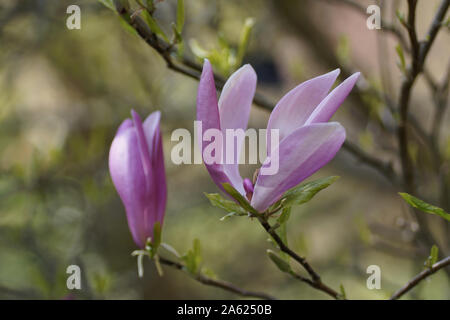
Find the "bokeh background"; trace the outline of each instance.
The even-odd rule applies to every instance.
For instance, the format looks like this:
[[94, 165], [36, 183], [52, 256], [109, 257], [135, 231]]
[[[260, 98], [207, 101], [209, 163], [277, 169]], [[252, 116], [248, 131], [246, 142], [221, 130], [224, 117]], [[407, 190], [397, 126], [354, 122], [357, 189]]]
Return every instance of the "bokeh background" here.
[[[162, 58], [139, 38], [125, 29], [116, 14], [97, 1], [0, 0], [0, 299], [236, 299], [236, 295], [197, 283], [182, 272], [166, 268], [164, 277], [159, 277], [151, 261], [146, 261], [144, 279], [138, 279], [135, 258], [130, 255], [135, 248], [128, 229], [124, 209], [110, 179], [107, 162], [110, 144], [117, 128], [134, 107], [143, 117], [155, 110], [161, 110], [169, 194], [162, 240], [184, 253], [189, 249], [194, 238], [201, 239], [203, 266], [221, 278], [250, 290], [261, 290], [283, 299], [323, 299], [327, 296], [279, 272], [264, 253], [271, 246], [259, 223], [240, 217], [219, 221], [226, 213], [210, 205], [202, 192], [219, 192], [202, 165], [174, 165], [170, 159], [171, 148], [177, 143], [169, 139], [175, 128], [192, 128], [195, 114], [197, 82], [168, 69]], [[186, 0], [186, 24], [182, 35], [187, 44], [191, 38], [209, 50], [218, 46], [218, 33], [235, 47], [246, 17], [254, 17], [255, 23], [245, 61], [252, 64], [258, 75], [258, 90], [274, 102], [299, 82], [340, 67], [362, 72], [361, 88], [370, 85], [396, 98], [401, 78], [395, 51], [396, 39], [387, 33], [366, 28], [367, 15], [333, 1], [205, 0]], [[307, 257], [326, 282], [336, 288], [343, 284], [348, 298], [385, 299], [422, 268], [430, 249], [418, 246], [413, 240], [419, 226], [390, 182], [342, 149], [336, 158], [311, 178], [339, 175], [341, 179], [306, 204], [294, 210], [288, 228], [289, 242], [293, 249]], [[388, 160], [396, 158], [395, 143], [386, 133], [392, 121], [381, 103], [368, 97], [369, 111], [350, 96], [334, 117], [346, 127], [348, 139], [366, 151]], [[449, 274], [441, 270], [405, 297], [417, 299], [450, 299]], [[450, 32], [441, 30], [426, 62], [435, 80], [444, 77], [449, 56]], [[421, 76], [414, 88], [411, 110], [429, 129], [433, 113], [432, 94]], [[440, 1], [419, 1], [417, 24], [419, 36], [424, 36]], [[175, 20], [176, 0], [159, 1], [155, 16], [165, 30], [170, 31], [170, 22]], [[381, 6], [383, 18], [397, 25], [395, 9], [406, 11], [404, 1], [376, 1]], [[66, 268], [72, 264], [80, 265], [82, 272], [82, 290], [68, 291]], [[380, 266], [382, 273], [382, 290], [368, 290], [366, 268], [373, 264]], [[81, 30], [68, 30], [66, 9], [72, 3], [81, 7]], [[254, 105], [248, 127], [265, 128], [269, 114]], [[449, 250], [448, 229], [435, 221], [441, 253]], [[447, 113], [442, 128], [442, 144], [449, 158], [450, 142], [449, 118]], [[438, 190], [431, 181], [421, 188], [431, 199]], [[241, 172], [251, 176], [253, 168], [242, 167]], [[375, 1], [358, 1], [365, 6]], [[193, 54], [186, 44], [186, 54]]]

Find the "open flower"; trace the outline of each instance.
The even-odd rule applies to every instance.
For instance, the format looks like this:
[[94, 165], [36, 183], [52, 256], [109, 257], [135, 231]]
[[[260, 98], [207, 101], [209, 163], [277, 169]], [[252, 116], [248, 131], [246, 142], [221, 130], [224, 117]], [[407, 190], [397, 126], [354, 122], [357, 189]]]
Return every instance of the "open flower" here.
[[[210, 163], [204, 162], [214, 182], [223, 190], [222, 183], [228, 183], [249, 200], [252, 206], [259, 212], [263, 212], [274, 203], [289, 189], [300, 183], [326, 164], [333, 158], [345, 140], [345, 130], [338, 122], [328, 122], [332, 116], [348, 95], [359, 77], [359, 73], [355, 73], [329, 93], [340, 71], [339, 69], [304, 82], [287, 93], [277, 104], [270, 116], [267, 128], [267, 157], [263, 164], [254, 184], [248, 179], [243, 179], [240, 174], [237, 161], [231, 164], [225, 163]], [[213, 129], [220, 130], [224, 137], [226, 129], [246, 129], [257, 80], [256, 74], [250, 65], [245, 65], [230, 76], [223, 89], [218, 102], [212, 68], [209, 61], [205, 60], [198, 90], [197, 107], [197, 120], [201, 121], [203, 130]], [[277, 161], [277, 174], [261, 174], [262, 170], [273, 165], [272, 161]], [[270, 136], [273, 129], [278, 130], [279, 144], [272, 146]], [[239, 152], [243, 143], [242, 138], [236, 145], [237, 150], [235, 159], [239, 159]], [[202, 155], [209, 142], [202, 140]]]
[[143, 123], [136, 112], [131, 110], [132, 119], [126, 119], [120, 126], [112, 143], [109, 155], [109, 168], [113, 183], [125, 207], [129, 227], [135, 242], [140, 248], [144, 248], [147, 239], [153, 237], [154, 226], [157, 221], [162, 226], [166, 205], [167, 191], [160, 126], [160, 112], [156, 111], [149, 115]]

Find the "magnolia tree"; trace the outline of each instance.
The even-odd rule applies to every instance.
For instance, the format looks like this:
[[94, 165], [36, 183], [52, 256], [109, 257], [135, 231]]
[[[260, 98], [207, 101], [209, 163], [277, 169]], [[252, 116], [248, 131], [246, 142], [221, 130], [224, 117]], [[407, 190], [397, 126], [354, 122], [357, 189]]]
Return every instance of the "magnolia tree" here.
[[[439, 215], [447, 225], [450, 215], [442, 209], [420, 200], [419, 186], [420, 182], [410, 148], [413, 134], [418, 135], [435, 162], [434, 173], [440, 184], [440, 204], [448, 210], [448, 165], [439, 147], [439, 128], [442, 114], [447, 104], [449, 77], [441, 84], [427, 77], [436, 93], [436, 118], [431, 134], [423, 129], [421, 122], [408, 112], [414, 83], [421, 74], [427, 75], [426, 58], [439, 30], [447, 27], [444, 20], [450, 1], [442, 1], [426, 36], [420, 40], [415, 32], [416, 0], [407, 0], [407, 14], [398, 13], [398, 19], [408, 33], [407, 39], [397, 27], [385, 25], [386, 32], [394, 33], [399, 42], [397, 49], [403, 77], [397, 102], [373, 88], [361, 89], [356, 85], [362, 74], [337, 69], [304, 82], [285, 94], [276, 104], [269, 103], [257, 91], [257, 75], [250, 63], [241, 66], [250, 37], [251, 30], [256, 21], [248, 19], [244, 25], [239, 46], [234, 51], [229, 48], [222, 53], [203, 49], [195, 42], [190, 42], [196, 61], [185, 54], [183, 33], [185, 5], [183, 0], [178, 0], [176, 20], [172, 25], [173, 35], [168, 37], [158, 23], [154, 13], [165, 4], [154, 1], [103, 0], [105, 4], [116, 12], [127, 27], [161, 55], [170, 69], [198, 80], [196, 122], [201, 129], [195, 142], [205, 168], [221, 193], [205, 189], [205, 195], [212, 205], [225, 211], [224, 218], [243, 217], [241, 223], [256, 223], [261, 225], [274, 247], [266, 252], [269, 259], [284, 273], [335, 299], [347, 299], [344, 287], [333, 288], [308, 261], [306, 257], [290, 248], [287, 239], [287, 229], [292, 207], [301, 205], [311, 200], [317, 193], [336, 181], [338, 177], [334, 176], [308, 181], [309, 177], [328, 163], [342, 148], [365, 164], [377, 169], [396, 186], [401, 197], [409, 204], [420, 225], [417, 237], [431, 252], [424, 270], [393, 295], [392, 299], [399, 298], [428, 276], [450, 264], [450, 258], [439, 252], [435, 235], [427, 224], [427, 214]], [[244, 296], [268, 299], [275, 298], [267, 293], [250, 291], [234, 284], [207, 275], [200, 266], [200, 244], [197, 239], [187, 254], [180, 254], [170, 245], [162, 240], [164, 217], [166, 213], [167, 189], [160, 123], [164, 121], [159, 111], [151, 113], [143, 121], [135, 111], [131, 109], [131, 119], [125, 119], [118, 129], [109, 152], [109, 169], [112, 180], [125, 208], [129, 228], [137, 248], [132, 255], [137, 256], [138, 273], [142, 278], [144, 258], [152, 260], [161, 276], [165, 265], [186, 273], [199, 282]], [[395, 122], [395, 136], [398, 140], [398, 160], [400, 168], [364, 151], [351, 143], [342, 124], [329, 120], [351, 92], [357, 97], [369, 92], [385, 103]], [[270, 116], [263, 136], [266, 146], [261, 167], [250, 177], [242, 177], [239, 170], [252, 105], [270, 111]], [[365, 12], [365, 8], [353, 1], [342, 1], [343, 4]], [[343, 81], [332, 89], [341, 72]], [[190, 153], [190, 146], [182, 152]], [[250, 153], [256, 151], [249, 145]], [[216, 89], [221, 91], [219, 100]]]

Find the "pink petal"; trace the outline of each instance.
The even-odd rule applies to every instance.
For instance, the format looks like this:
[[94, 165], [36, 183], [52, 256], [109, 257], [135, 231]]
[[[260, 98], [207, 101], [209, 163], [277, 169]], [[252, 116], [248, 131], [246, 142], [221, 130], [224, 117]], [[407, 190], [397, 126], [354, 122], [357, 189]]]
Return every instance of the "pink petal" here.
[[[256, 87], [257, 77], [255, 72], [251, 66], [246, 64], [232, 74], [225, 84], [219, 99], [219, 103], [220, 124], [224, 138], [224, 146], [226, 146], [226, 129], [241, 129], [245, 131], [247, 127], [251, 107]], [[234, 137], [233, 164], [228, 164], [224, 163], [223, 168], [231, 183], [241, 194], [244, 194], [243, 181], [239, 171], [239, 159], [244, 139]], [[225, 149], [223, 155], [226, 160], [226, 151]]]
[[[201, 121], [203, 134], [209, 129], [221, 129], [219, 112], [215, 85], [213, 71], [210, 62], [206, 59], [205, 59], [198, 89], [197, 102], [197, 120]], [[231, 184], [231, 182], [224, 170], [224, 165], [217, 163], [209, 164], [204, 160], [207, 169], [211, 177], [218, 187], [224, 191], [221, 185], [226, 182]], [[203, 150], [209, 145], [210, 141], [203, 141], [203, 139], [200, 141], [201, 145], [202, 159], [203, 157]], [[232, 184], [235, 188], [234, 184]]]
[[[256, 182], [251, 205], [260, 212], [265, 211], [268, 207], [274, 203], [289, 189], [297, 185], [326, 164], [333, 158], [342, 145], [345, 139], [345, 129], [338, 123], [333, 122], [329, 123], [317, 123], [301, 127], [296, 130], [279, 143], [281, 144], [272, 152], [278, 152], [279, 158], [278, 174], [270, 175], [259, 175]], [[268, 167], [270, 163], [270, 158], [267, 158], [262, 167]]]
[[156, 218], [148, 214], [151, 210], [152, 205], [149, 204], [148, 198], [151, 197], [151, 191], [148, 187], [147, 177], [143, 170], [142, 158], [137, 133], [134, 127], [123, 128], [122, 126], [114, 139], [109, 154], [109, 167], [112, 180], [119, 195], [123, 203], [127, 213], [128, 224], [134, 240], [137, 245], [142, 248], [149, 234], [148, 231]]
[[319, 105], [313, 112], [308, 119], [305, 124], [317, 123], [318, 122], [327, 122], [333, 115], [349, 94], [352, 89], [356, 83], [361, 73], [357, 72], [348, 78], [331, 92], [327, 96]]
[[256, 87], [257, 77], [253, 68], [248, 64], [246, 64], [232, 74], [225, 84], [221, 93], [219, 100], [220, 125], [222, 129], [241, 129], [246, 130], [248, 122], [251, 107]]
[[162, 142], [162, 137], [160, 131], [160, 122], [161, 114], [159, 111], [155, 111], [147, 117], [143, 124], [143, 128], [147, 141], [149, 153], [151, 156], [151, 160], [153, 171], [154, 196], [155, 200], [157, 220], [161, 223], [162, 227], [165, 212], [167, 196], [167, 189]]
[[268, 122], [267, 131], [267, 154], [269, 154], [271, 146], [270, 137], [270, 129], [279, 129], [279, 140], [280, 142], [291, 133], [303, 125], [314, 110], [326, 96], [341, 71], [337, 68], [336, 70], [309, 80], [302, 83], [283, 96], [272, 112]]

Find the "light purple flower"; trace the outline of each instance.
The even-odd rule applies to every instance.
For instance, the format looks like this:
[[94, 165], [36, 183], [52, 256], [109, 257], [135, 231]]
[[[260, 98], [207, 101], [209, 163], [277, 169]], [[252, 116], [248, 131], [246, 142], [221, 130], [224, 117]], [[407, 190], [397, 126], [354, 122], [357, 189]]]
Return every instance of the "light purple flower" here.
[[[223, 190], [222, 183], [229, 183], [238, 191], [249, 199], [253, 207], [260, 212], [264, 211], [271, 205], [280, 199], [284, 192], [300, 183], [326, 164], [333, 158], [345, 140], [345, 130], [338, 122], [328, 122], [332, 116], [348, 95], [359, 77], [359, 73], [355, 73], [329, 93], [340, 71], [339, 69], [304, 82], [287, 93], [278, 103], [272, 112], [267, 127], [267, 157], [261, 168], [270, 167], [271, 156], [270, 152], [278, 154], [278, 173], [271, 175], [265, 175], [259, 174], [254, 185], [247, 179], [243, 180], [240, 174], [237, 160], [232, 164], [219, 163], [205, 164], [214, 182]], [[211, 128], [220, 130], [225, 137], [225, 130], [240, 128], [245, 130], [247, 126], [251, 105], [255, 91], [257, 78], [253, 68], [249, 65], [245, 65], [230, 76], [223, 89], [218, 102], [211, 63], [205, 60], [198, 90], [197, 107], [197, 120], [202, 121], [203, 131]], [[271, 129], [279, 129], [279, 144], [271, 147], [270, 136]], [[238, 141], [238, 150], [236, 158], [239, 159], [239, 151], [243, 141]], [[201, 148], [203, 155], [203, 149], [210, 143], [203, 141]]]
[[140, 248], [144, 248], [147, 238], [152, 238], [154, 225], [158, 221], [162, 227], [164, 217], [167, 195], [167, 190], [163, 155], [162, 140], [160, 132], [160, 112], [156, 111], [149, 115], [143, 123], [136, 112], [131, 110], [132, 119], [126, 119], [120, 126], [112, 143], [109, 155], [109, 168], [112, 180], [125, 208], [129, 227], [134, 240]]

